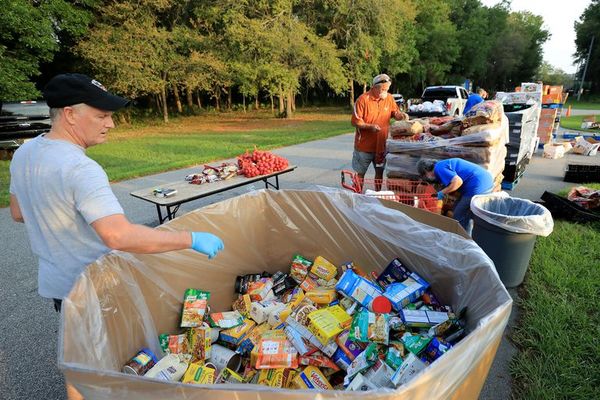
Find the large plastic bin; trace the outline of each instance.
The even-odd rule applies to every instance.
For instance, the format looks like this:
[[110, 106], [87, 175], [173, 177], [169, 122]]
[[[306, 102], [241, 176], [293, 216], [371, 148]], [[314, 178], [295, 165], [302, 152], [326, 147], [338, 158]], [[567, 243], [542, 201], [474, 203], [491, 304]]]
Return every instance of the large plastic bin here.
[[553, 231], [553, 221], [550, 212], [544, 207], [528, 200], [510, 197], [505, 194], [499, 195], [493, 194], [472, 197], [471, 207], [474, 217], [474, 224], [472, 236], [475, 241], [494, 262], [497, 271], [503, 283], [509, 288], [518, 286], [523, 282], [532, 254], [536, 239], [538, 235], [547, 236]]

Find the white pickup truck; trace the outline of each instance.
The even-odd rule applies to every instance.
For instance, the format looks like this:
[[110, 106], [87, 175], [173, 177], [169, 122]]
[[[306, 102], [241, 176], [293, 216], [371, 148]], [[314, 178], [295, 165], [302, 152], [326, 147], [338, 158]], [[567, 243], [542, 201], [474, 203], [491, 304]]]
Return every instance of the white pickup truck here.
[[[408, 110], [409, 116], [417, 118], [423, 117], [442, 116], [448, 115], [453, 116], [462, 116], [468, 97], [468, 92], [462, 86], [432, 86], [425, 88], [418, 105], [410, 102]], [[428, 108], [429, 103], [433, 104]]]

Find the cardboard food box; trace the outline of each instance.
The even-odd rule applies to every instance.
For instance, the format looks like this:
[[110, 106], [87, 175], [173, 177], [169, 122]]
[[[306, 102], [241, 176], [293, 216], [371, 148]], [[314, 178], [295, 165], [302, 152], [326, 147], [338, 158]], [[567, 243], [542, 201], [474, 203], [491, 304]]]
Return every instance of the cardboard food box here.
[[586, 138], [579, 136], [576, 139], [575, 145], [573, 147], [573, 152], [579, 154], [587, 156], [594, 156], [597, 154], [600, 147], [600, 142], [590, 137]]
[[[87, 400], [141, 398], [148, 400], [175, 398], [210, 400], [225, 399], [298, 400], [315, 398], [315, 393], [228, 383], [214, 386], [165, 382], [121, 373], [121, 368], [141, 347], [149, 347], [158, 357], [163, 356], [158, 340], [159, 333], [172, 331], [178, 327], [184, 291], [190, 287], [200, 287], [211, 293], [210, 304], [212, 312], [228, 311], [236, 297], [234, 288], [236, 276], [265, 271], [289, 270], [291, 258], [300, 251], [310, 260], [321, 254], [337, 267], [351, 260], [368, 272], [380, 273], [392, 259], [399, 257], [431, 285], [440, 301], [458, 310], [467, 307], [467, 336], [445, 355], [392, 392], [382, 393], [378, 398], [389, 400], [477, 399], [486, 378], [510, 315], [512, 300], [498, 276], [491, 261], [454, 220], [398, 203], [369, 198], [340, 190], [331, 189], [325, 192], [260, 190], [214, 204], [179, 217], [157, 228], [161, 230], [210, 230], [225, 242], [225, 250], [212, 260], [189, 249], [154, 255], [132, 254], [113, 252], [91, 264], [79, 278], [63, 305], [59, 364], [67, 380], [77, 388]], [[320, 399], [334, 400], [364, 398], [364, 394], [356, 392], [325, 391], [317, 393]]]

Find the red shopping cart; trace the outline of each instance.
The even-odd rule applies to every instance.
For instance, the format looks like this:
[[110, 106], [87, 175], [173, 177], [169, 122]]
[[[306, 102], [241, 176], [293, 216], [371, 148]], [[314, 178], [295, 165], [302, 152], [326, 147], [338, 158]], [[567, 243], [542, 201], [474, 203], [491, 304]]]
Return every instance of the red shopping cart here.
[[360, 178], [355, 172], [347, 170], [341, 170], [341, 186], [356, 193], [364, 194], [368, 196], [395, 201], [418, 208], [424, 209], [434, 213], [440, 214], [442, 210], [442, 201], [437, 199], [437, 191], [432, 185], [423, 181], [396, 178], [378, 179]]

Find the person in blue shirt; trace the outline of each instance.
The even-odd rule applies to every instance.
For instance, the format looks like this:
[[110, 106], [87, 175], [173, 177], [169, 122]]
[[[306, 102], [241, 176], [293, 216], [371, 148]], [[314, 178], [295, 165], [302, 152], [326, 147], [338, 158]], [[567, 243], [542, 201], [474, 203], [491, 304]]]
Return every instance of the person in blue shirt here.
[[458, 158], [453, 158], [439, 161], [428, 159], [421, 159], [417, 164], [417, 168], [420, 175], [426, 180], [430, 182], [440, 182], [444, 187], [437, 195], [438, 199], [443, 199], [445, 195], [457, 191], [461, 193], [460, 199], [456, 202], [453, 214], [453, 218], [458, 221], [465, 230], [470, 233], [470, 222], [472, 218], [470, 207], [471, 198], [476, 195], [481, 194], [491, 193], [493, 188], [493, 177], [489, 172], [480, 166], [471, 162]]
[[479, 88], [476, 93], [471, 93], [468, 98], [463, 111], [463, 114], [465, 114], [475, 105], [484, 102], [484, 101], [487, 97], [487, 93], [483, 88]]

